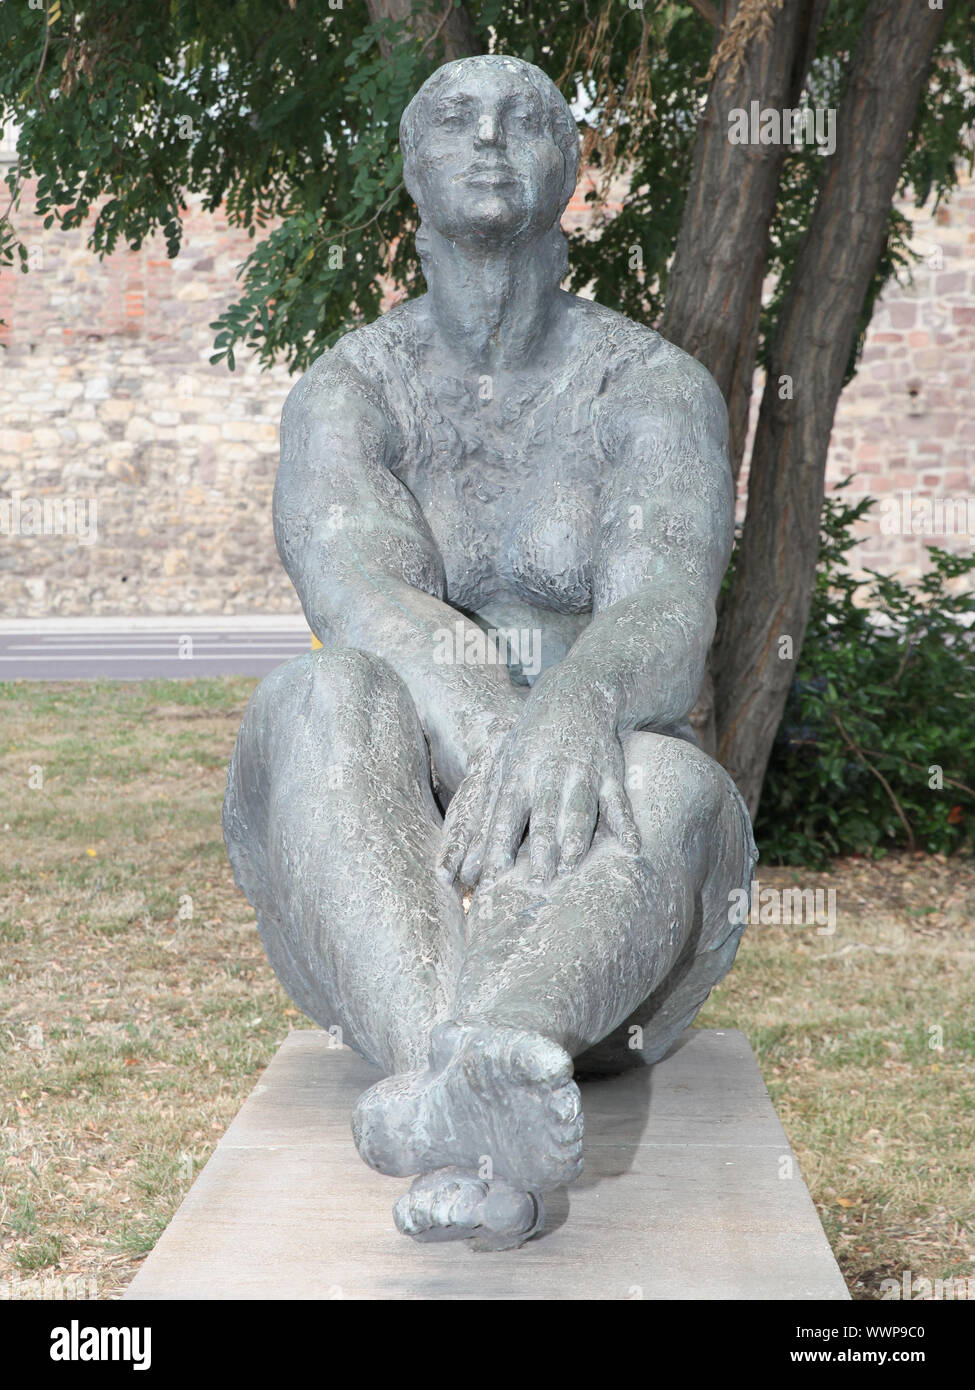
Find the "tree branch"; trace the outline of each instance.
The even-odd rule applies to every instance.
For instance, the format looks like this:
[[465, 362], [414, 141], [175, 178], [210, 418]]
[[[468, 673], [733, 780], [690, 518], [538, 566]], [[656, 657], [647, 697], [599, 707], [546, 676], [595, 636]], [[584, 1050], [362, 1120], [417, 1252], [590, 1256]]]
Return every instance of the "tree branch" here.
[[[34, 86], [43, 109], [47, 111], [47, 104], [43, 97], [39, 84], [46, 62], [50, 40], [50, 0], [45, 0], [44, 18], [45, 22], [44, 42], [39, 63], [34, 80]], [[11, 192], [6, 208], [0, 216], [0, 227], [8, 221], [19, 196], [22, 180], [21, 158], [19, 154], [10, 184]], [[13, 227], [11, 223], [11, 234], [14, 235]]]
[[[800, 656], [815, 583], [829, 439], [860, 317], [886, 241], [889, 216], [925, 82], [951, 6], [935, 10], [921, 4], [869, 0], [836, 118], [834, 151], [823, 160], [817, 197], [785, 291], [769, 350], [767, 375], [751, 454], [746, 518], [714, 652], [719, 759], [735, 779], [753, 813], [757, 809], [768, 758], [793, 679], [794, 665], [778, 659], [777, 638], [789, 634], [796, 659]], [[795, 384], [795, 392], [779, 395], [783, 379]]]
[[916, 850], [915, 838], [912, 828], [905, 814], [887, 780], [863, 753], [848, 734], [835, 712], [831, 712], [831, 716], [846, 746], [857, 758], [881, 783], [894, 809], [905, 829], [908, 839], [908, 849], [912, 852]]
[[[892, 758], [901, 763], [905, 766], [914, 770], [925, 772], [930, 770], [923, 766], [893, 753], [881, 750], [863, 749], [866, 754], [873, 757], [885, 757]], [[959, 780], [943, 775], [943, 780], [945, 784], [956, 788], [975, 798], [975, 788], [971, 787]]]
[[688, 0], [690, 7], [711, 25], [716, 28], [720, 26], [720, 17], [716, 7], [708, 0]]
[[44, 69], [49, 48], [51, 23], [50, 12], [50, 0], [45, 0], [44, 19], [45, 26], [44, 41], [41, 57], [34, 81], [35, 90], [42, 109], [46, 112], [48, 108], [40, 86], [40, 80]]

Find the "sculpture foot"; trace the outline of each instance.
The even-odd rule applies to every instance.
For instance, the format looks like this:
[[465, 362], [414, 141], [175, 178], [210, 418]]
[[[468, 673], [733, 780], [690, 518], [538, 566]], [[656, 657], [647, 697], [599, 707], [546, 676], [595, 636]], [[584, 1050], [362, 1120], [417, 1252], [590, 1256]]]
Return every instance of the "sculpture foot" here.
[[540, 1035], [516, 1029], [463, 1025], [447, 1022], [433, 1029], [430, 1069], [386, 1078], [365, 1092], [355, 1108], [353, 1130], [359, 1153], [368, 1164], [383, 1173], [402, 1176], [450, 1167], [480, 1173], [489, 1161], [492, 1178], [501, 1178], [521, 1192], [542, 1192], [573, 1181], [581, 1174], [583, 1122], [579, 1089], [572, 1080], [573, 1062], [567, 1051]]
[[415, 1180], [408, 1193], [399, 1199], [394, 1208], [394, 1221], [399, 1231], [423, 1243], [467, 1239], [475, 1251], [516, 1249], [539, 1230], [544, 1219], [544, 1211], [540, 1195], [521, 1191], [501, 1179], [489, 1182], [459, 1168], [446, 1168], [424, 1174]]

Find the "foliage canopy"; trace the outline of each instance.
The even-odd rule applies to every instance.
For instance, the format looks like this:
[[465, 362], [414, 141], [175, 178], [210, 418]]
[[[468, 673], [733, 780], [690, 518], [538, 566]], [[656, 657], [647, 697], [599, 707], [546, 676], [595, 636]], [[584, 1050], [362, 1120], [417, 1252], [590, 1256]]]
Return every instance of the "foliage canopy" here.
[[[45, 0], [46, 8], [0, 5], [0, 120], [20, 127], [19, 160], [8, 177], [12, 192], [36, 177], [38, 208], [50, 226], [79, 227], [92, 213], [91, 247], [101, 254], [161, 232], [171, 257], [181, 248], [180, 208], [191, 193], [257, 238], [235, 298], [216, 325], [216, 357], [232, 363], [242, 345], [301, 370], [348, 329], [379, 314], [383, 273], [411, 297], [424, 287], [412, 240], [417, 215], [402, 183], [397, 127], [402, 108], [440, 60], [436, 44], [416, 38], [402, 22], [370, 22], [365, 5], [310, 4], [303, 0], [181, 0], [137, 6], [126, 0]], [[703, 107], [714, 36], [710, 24], [688, 5], [660, 3], [634, 9], [619, 0], [471, 0], [468, 9], [483, 48], [538, 62], [579, 112], [584, 155], [601, 177], [597, 203], [622, 171], [631, 187], [620, 213], [600, 218], [595, 232], [570, 237], [571, 290], [590, 285], [597, 299], [647, 323], [659, 316], [689, 180], [697, 119]], [[950, 190], [975, 108], [975, 60], [975, 16], [963, 5], [950, 18], [902, 172], [902, 188], [912, 185], [919, 199]], [[798, 146], [789, 152], [770, 236], [769, 273], [786, 283], [824, 165], [814, 147]], [[867, 0], [833, 0], [826, 14], [807, 88], [810, 103], [837, 107]], [[875, 278], [862, 326], [885, 279], [906, 260], [904, 219], [892, 211], [888, 246]], [[28, 254], [16, 237], [15, 217], [0, 227], [0, 265]], [[778, 309], [777, 295], [765, 308], [766, 340]], [[394, 41], [388, 57], [378, 45]]]

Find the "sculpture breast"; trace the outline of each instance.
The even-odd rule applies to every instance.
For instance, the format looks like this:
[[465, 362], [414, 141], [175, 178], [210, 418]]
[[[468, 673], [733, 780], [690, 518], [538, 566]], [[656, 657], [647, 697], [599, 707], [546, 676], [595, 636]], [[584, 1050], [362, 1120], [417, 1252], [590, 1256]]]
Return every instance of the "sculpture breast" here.
[[588, 611], [592, 604], [591, 558], [596, 496], [596, 486], [565, 484], [556, 480], [519, 513], [504, 540], [501, 551], [501, 571], [516, 593], [528, 601], [563, 612], [580, 613]]
[[[606, 355], [613, 343], [594, 334], [585, 341], [585, 350], [567, 356], [565, 370], [538, 381], [520, 381], [496, 394], [483, 381], [423, 370], [423, 348], [416, 340], [409, 306], [403, 305], [369, 328], [382, 330], [374, 342], [390, 412], [397, 420], [404, 447], [394, 471], [420, 504], [444, 561], [449, 599], [472, 612], [501, 590], [544, 609], [573, 614], [590, 611], [592, 599], [591, 562], [595, 514], [605, 461], [593, 424], [592, 406], [606, 379]], [[371, 372], [381, 375], [376, 360]]]

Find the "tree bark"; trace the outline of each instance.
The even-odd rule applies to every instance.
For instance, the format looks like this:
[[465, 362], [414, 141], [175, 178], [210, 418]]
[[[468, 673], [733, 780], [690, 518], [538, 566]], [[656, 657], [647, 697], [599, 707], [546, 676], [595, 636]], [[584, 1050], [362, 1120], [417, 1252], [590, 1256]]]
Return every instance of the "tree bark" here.
[[[420, 38], [428, 41], [439, 36], [441, 42], [444, 62], [482, 53], [482, 47], [472, 20], [465, 4], [454, 6], [454, 0], [427, 0], [426, 4], [412, 0], [366, 0], [368, 14], [372, 23], [384, 18], [395, 20], [409, 19], [411, 27]], [[379, 45], [382, 55], [388, 59], [393, 48], [387, 39], [381, 39]]]
[[[867, 10], [838, 117], [837, 150], [828, 160], [813, 213], [780, 312], [750, 465], [748, 506], [738, 561], [714, 650], [719, 759], [736, 780], [754, 816], [758, 806], [765, 770], [801, 649], [815, 580], [827, 453], [833, 419], [863, 303], [885, 243], [888, 218], [922, 89], [948, 10], [931, 9], [925, 0], [873, 0]], [[780, 379], [791, 377], [794, 399], [780, 399]], [[791, 652], [780, 658], [784, 638], [791, 639]]]

